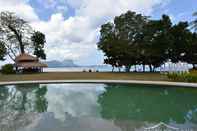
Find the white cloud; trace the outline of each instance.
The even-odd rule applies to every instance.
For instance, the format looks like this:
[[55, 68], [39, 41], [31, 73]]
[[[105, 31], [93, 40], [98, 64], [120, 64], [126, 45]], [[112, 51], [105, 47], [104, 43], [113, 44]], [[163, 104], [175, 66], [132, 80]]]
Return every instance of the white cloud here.
[[[64, 84], [62, 85], [57, 85], [59, 86], [53, 85], [49, 85], [54, 88], [48, 88], [48, 91], [46, 95], [47, 100], [49, 104], [48, 105], [48, 111], [50, 112], [54, 112], [57, 119], [65, 120], [65, 116], [62, 116], [65, 112], [72, 116], [73, 117], [80, 117], [89, 116], [100, 117], [99, 111], [100, 107], [99, 103], [97, 103], [98, 99], [98, 96], [104, 93], [105, 91], [105, 85], [101, 84], [94, 85], [90, 84], [85, 85], [78, 85], [77, 84], [78, 90], [75, 90], [76, 86], [77, 85], [70, 84]], [[84, 101], [80, 101], [83, 99], [84, 99]], [[93, 86], [94, 88], [91, 87]], [[66, 100], [66, 105], [65, 103]]]
[[0, 0], [0, 11], [9, 11], [17, 13], [15, 14], [23, 18], [28, 21], [37, 21], [39, 19], [37, 15], [34, 10], [30, 5], [26, 4], [26, 2], [22, 0]]
[[[56, 59], [60, 60], [65, 59], [73, 59], [77, 61], [81, 61], [83, 59], [86, 63], [88, 60], [91, 56], [95, 56], [95, 54], [98, 54], [98, 56], [101, 56], [97, 50], [96, 45], [97, 34], [97, 30], [91, 28], [90, 25], [90, 20], [83, 17], [70, 17], [69, 19], [65, 20], [61, 14], [55, 14], [51, 16], [50, 20], [46, 22], [42, 21], [34, 23], [32, 23], [32, 26], [38, 30], [39, 30], [46, 34], [47, 44], [46, 49], [48, 58], [52, 59]], [[95, 63], [98, 63], [97, 59], [95, 59]]]
[[[31, 25], [38, 30], [39, 30], [46, 34], [47, 41], [46, 50], [47, 54], [47, 58], [51, 60], [58, 59], [60, 60], [65, 59], [73, 59], [80, 63], [85, 64], [89, 64], [102, 63], [102, 53], [98, 51], [96, 46], [100, 25], [110, 20], [114, 17], [129, 10], [136, 11], [150, 16], [153, 11], [155, 6], [162, 6], [166, 4], [170, 0], [67, 0], [67, 5], [64, 0], [59, 1], [51, 0], [47, 0], [46, 5], [47, 7], [54, 8], [61, 10], [67, 10], [67, 6], [72, 7], [75, 11], [75, 16], [69, 17], [68, 19], [64, 19], [63, 15], [60, 13], [53, 14], [48, 21], [44, 21], [40, 20], [32, 7], [25, 2], [20, 0], [7, 0], [7, 2], [0, 0], [0, 5], [6, 5], [0, 7], [0, 10], [7, 9], [17, 12], [17, 14], [31, 21]], [[61, 6], [59, 6], [61, 2], [64, 2]]]
[[144, 0], [116, 0], [116, 2], [113, 0], [68, 0], [68, 4], [75, 9], [76, 15], [65, 20], [61, 14], [53, 14], [50, 20], [46, 22], [42, 22], [38, 23], [35, 27], [39, 27], [40, 30], [47, 34], [47, 40], [48, 44], [46, 48], [48, 54], [48, 58], [55, 59], [73, 59], [80, 62], [85, 61], [84, 63], [87, 63], [92, 59], [94, 63], [102, 63], [102, 57], [101, 53], [97, 49], [96, 45], [98, 34], [98, 30], [101, 24], [111, 19], [115, 16], [127, 11], [128, 10], [132, 10], [148, 15], [152, 13], [154, 6], [158, 5], [162, 5], [166, 2], [162, 0], [148, 0], [150, 1]]

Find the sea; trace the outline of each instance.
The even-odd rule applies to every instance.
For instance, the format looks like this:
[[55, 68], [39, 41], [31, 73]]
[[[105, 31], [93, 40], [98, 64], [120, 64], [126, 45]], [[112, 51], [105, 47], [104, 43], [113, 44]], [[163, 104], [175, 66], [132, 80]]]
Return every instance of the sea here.
[[[69, 67], [53, 68], [46, 68], [45, 67], [44, 72], [90, 72], [88, 71], [95, 72], [110, 72], [112, 71], [112, 67], [110, 66], [90, 66], [92, 67], [86, 66], [88, 67], [82, 66], [84, 67]], [[114, 71], [117, 72], [119, 71], [118, 68], [115, 68]], [[124, 69], [121, 69], [121, 71], [124, 71]]]
[[[45, 67], [44, 72], [89, 72], [91, 69], [91, 72], [112, 72], [112, 66], [108, 65], [104, 66], [86, 66], [72, 67], [50, 68], [46, 68]], [[177, 64], [167, 64], [163, 65], [160, 67], [156, 69], [156, 71], [167, 72], [188, 72], [188, 70], [192, 68], [192, 66], [186, 63], [181, 63]], [[137, 71], [137, 72], [141, 72], [143, 71], [143, 67], [140, 65], [138, 65], [136, 69], [138, 70]], [[119, 72], [119, 68], [114, 68], [114, 72]], [[136, 67], [132, 66], [130, 71], [134, 71], [135, 69], [135, 68]], [[145, 68], [147, 72], [149, 72], [149, 68], [147, 65]], [[124, 66], [123, 68], [120, 69], [121, 72], [124, 72], [125, 70]]]

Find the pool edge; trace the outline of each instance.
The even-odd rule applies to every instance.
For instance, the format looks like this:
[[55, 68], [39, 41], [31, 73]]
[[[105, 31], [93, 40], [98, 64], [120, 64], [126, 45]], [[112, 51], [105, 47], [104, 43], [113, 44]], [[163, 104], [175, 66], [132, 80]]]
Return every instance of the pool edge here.
[[156, 85], [162, 85], [173, 86], [190, 87], [197, 88], [197, 83], [190, 83], [176, 82], [160, 81], [149, 81], [133, 80], [38, 80], [36, 81], [16, 81], [4, 82], [0, 82], [0, 85], [7, 85], [24, 84], [45, 84], [50, 83], [48, 84], [57, 83], [107, 83], [128, 84], [139, 84]]

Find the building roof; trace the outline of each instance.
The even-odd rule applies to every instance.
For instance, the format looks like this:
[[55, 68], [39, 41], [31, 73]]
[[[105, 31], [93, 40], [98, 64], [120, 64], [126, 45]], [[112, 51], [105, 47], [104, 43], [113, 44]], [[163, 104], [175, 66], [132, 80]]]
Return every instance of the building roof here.
[[17, 67], [30, 68], [41, 68], [48, 67], [47, 64], [46, 64], [39, 62], [20, 62], [16, 64]]
[[38, 61], [38, 58], [30, 55], [26, 53], [24, 53], [19, 55], [15, 58], [15, 62], [26, 61]]
[[36, 57], [30, 55], [26, 53], [25, 53], [18, 55], [15, 59], [15, 65], [16, 67], [31, 68], [41, 68], [48, 67], [47, 64], [45, 64], [38, 61], [40, 60]]

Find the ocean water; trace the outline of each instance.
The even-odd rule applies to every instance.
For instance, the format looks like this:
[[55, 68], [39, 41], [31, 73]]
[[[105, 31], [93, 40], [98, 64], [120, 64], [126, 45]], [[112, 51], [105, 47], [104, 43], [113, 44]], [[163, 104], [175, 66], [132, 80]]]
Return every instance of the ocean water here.
[[[101, 72], [110, 72], [112, 71], [112, 67], [110, 66], [84, 66], [82, 67], [72, 67], [56, 68], [46, 68], [45, 67], [44, 72], [81, 72], [85, 71], [88, 72], [90, 70], [94, 72], [98, 71]], [[172, 64], [166, 63], [168, 64], [163, 65], [160, 67], [156, 69], [156, 71], [167, 72], [165, 71], [174, 72], [180, 71], [187, 72], [191, 67], [192, 69], [192, 66], [188, 64], [184, 63]], [[139, 65], [137, 66], [136, 67], [137, 72], [141, 72], [143, 71], [143, 67]], [[119, 69], [118, 68], [114, 68], [114, 72], [119, 72]], [[135, 68], [133, 65], [130, 70], [130, 71], [134, 71], [135, 69]], [[145, 68], [148, 73], [149, 70], [149, 66], [146, 66]], [[125, 68], [124, 67], [120, 69], [121, 72], [125, 71]]]
[[[44, 72], [81, 72], [85, 71], [88, 72], [90, 70], [94, 72], [98, 71], [101, 72], [110, 72], [112, 71], [112, 67], [108, 66], [110, 67], [107, 66], [105, 67], [71, 67], [57, 68], [46, 68], [45, 67]], [[117, 72], [119, 71], [118, 68], [116, 68], [113, 70]], [[121, 71], [124, 71], [124, 69], [121, 69]]]

